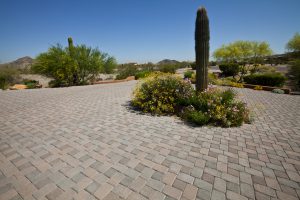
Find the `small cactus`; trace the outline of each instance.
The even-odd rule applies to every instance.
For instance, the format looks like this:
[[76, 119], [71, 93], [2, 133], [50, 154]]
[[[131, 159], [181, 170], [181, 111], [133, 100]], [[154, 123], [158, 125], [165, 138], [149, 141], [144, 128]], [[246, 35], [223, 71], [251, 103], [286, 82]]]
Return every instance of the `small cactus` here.
[[209, 42], [210, 36], [209, 25], [209, 21], [206, 10], [204, 7], [198, 8], [197, 15], [195, 29], [195, 42], [196, 64], [196, 91], [199, 92], [206, 90], [208, 86], [208, 74], [209, 52]]

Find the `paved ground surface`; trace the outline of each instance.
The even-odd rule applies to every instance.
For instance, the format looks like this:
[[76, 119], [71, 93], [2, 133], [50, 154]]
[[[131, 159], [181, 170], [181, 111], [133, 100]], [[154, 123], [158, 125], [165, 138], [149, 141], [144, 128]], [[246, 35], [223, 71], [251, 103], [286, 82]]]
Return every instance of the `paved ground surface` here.
[[279, 95], [268, 92], [245, 89], [239, 89], [240, 97], [247, 101], [255, 114], [255, 122], [250, 125], [245, 125], [240, 128], [195, 128], [186, 125], [174, 117], [155, 117], [138, 114], [129, 110], [127, 106], [135, 81], [126, 83], [65, 88], [0, 92], [0, 199], [101, 199], [111, 200], [118, 199], [140, 200], [147, 199], [212, 199], [216, 200], [229, 199], [298, 199], [300, 195], [300, 96]]

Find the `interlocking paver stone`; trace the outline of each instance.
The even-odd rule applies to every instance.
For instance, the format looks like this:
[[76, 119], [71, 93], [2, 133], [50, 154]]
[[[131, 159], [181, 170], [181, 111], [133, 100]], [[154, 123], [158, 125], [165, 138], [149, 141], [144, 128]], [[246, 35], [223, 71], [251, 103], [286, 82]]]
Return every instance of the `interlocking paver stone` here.
[[254, 122], [237, 128], [191, 127], [170, 116], [156, 117], [139, 114], [129, 109], [128, 104], [136, 81], [122, 83], [64, 88], [0, 92], [0, 199], [101, 199], [225, 199], [300, 199], [300, 135], [300, 96], [282, 95], [247, 89], [236, 89], [239, 98], [247, 102], [254, 115]]

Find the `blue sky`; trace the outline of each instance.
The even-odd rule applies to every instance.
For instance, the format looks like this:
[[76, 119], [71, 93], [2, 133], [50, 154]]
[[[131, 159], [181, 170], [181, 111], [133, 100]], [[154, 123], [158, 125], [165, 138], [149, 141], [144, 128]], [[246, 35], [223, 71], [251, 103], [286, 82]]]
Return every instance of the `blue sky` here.
[[210, 21], [210, 29], [211, 33], [210, 50], [212, 52], [223, 44], [238, 40], [246, 40], [267, 41], [275, 53], [284, 53], [285, 44], [296, 32], [300, 32], [300, 0], [0, 0], [0, 62], [4, 63], [27, 55], [33, 57], [46, 50], [52, 45], [58, 43], [67, 46], [67, 37], [72, 36], [75, 44], [84, 44], [95, 47], [116, 57], [119, 63], [130, 62], [156, 62], [166, 58], [180, 60], [194, 60], [194, 26], [197, 8], [202, 5], [206, 7]]

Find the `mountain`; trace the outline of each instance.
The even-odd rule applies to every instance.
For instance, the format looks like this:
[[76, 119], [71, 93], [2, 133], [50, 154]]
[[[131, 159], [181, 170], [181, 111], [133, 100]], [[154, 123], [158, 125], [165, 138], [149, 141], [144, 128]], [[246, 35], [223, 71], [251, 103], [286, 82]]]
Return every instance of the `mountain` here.
[[35, 60], [28, 56], [27, 56], [20, 58], [14, 61], [7, 63], [0, 64], [0, 68], [6, 67], [18, 69], [24, 69], [31, 66], [32, 65], [34, 61]]
[[180, 62], [176, 60], [165, 59], [160, 61], [156, 64], [159, 65], [173, 64], [177, 64], [180, 63]]

